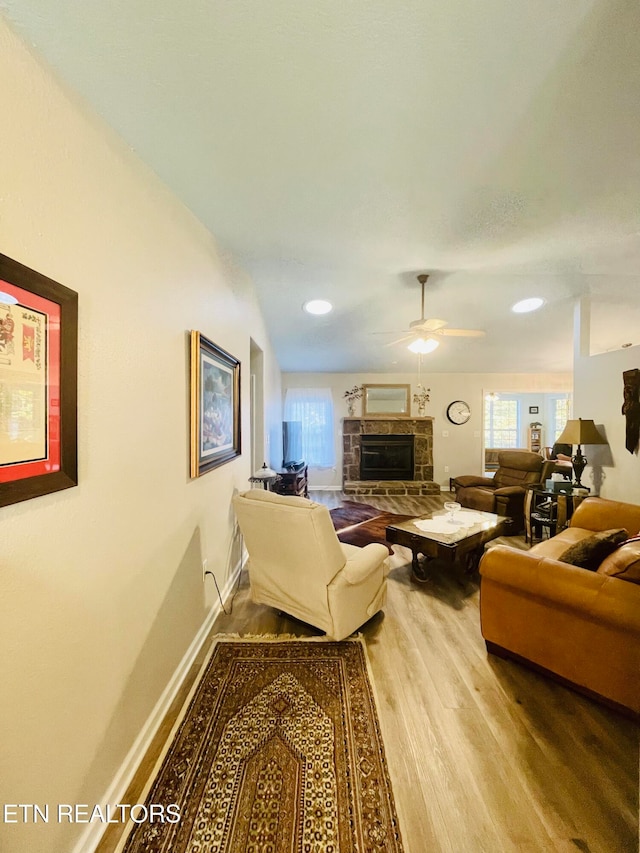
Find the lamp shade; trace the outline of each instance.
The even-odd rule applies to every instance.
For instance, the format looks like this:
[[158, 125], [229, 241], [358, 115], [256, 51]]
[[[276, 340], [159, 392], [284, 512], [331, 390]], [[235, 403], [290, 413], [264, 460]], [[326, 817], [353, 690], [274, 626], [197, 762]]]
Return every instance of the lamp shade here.
[[260, 480], [264, 480], [277, 477], [277, 472], [270, 468], [264, 463], [262, 467], [257, 471], [253, 475], [252, 479]]
[[566, 426], [556, 441], [560, 443], [575, 445], [596, 445], [607, 444], [606, 440], [597, 429], [593, 420], [583, 419], [574, 420], [568, 420]]

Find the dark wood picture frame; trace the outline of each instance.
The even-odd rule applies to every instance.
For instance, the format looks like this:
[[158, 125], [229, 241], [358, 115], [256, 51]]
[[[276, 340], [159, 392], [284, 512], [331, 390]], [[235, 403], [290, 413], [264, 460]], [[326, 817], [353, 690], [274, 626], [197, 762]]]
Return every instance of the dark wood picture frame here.
[[239, 456], [241, 452], [240, 361], [219, 347], [199, 332], [192, 329], [190, 336], [191, 383], [190, 388], [190, 477], [195, 478]]
[[529, 414], [539, 414], [539, 407], [537, 406], [530, 406], [529, 409]]
[[0, 254], [0, 410], [0, 506], [5, 506], [76, 486], [78, 482], [77, 429], [78, 293], [4, 255]]

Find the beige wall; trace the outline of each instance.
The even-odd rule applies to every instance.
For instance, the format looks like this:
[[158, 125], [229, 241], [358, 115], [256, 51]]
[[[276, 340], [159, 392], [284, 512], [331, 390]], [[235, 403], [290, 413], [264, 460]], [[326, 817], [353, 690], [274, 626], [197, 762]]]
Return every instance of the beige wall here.
[[[555, 392], [573, 392], [573, 417], [593, 418], [608, 440], [608, 446], [583, 448], [588, 459], [597, 465], [587, 467], [582, 481], [595, 492], [607, 498], [640, 503], [640, 457], [625, 449], [625, 419], [622, 415], [622, 371], [640, 367], [640, 346], [592, 356], [575, 354], [575, 374], [430, 374], [423, 373], [422, 382], [431, 389], [431, 401], [425, 414], [434, 417], [434, 479], [443, 487], [448, 486], [449, 476], [461, 473], [479, 473], [482, 466], [482, 399], [487, 391], [549, 394]], [[345, 391], [363, 383], [409, 383], [414, 391], [418, 381], [418, 374], [284, 373], [282, 379], [283, 397], [288, 387], [328, 387], [332, 389], [335, 408], [336, 467], [332, 470], [311, 469], [310, 488], [339, 488], [341, 484], [341, 421], [347, 414], [347, 405], [343, 395]], [[470, 404], [472, 412], [471, 420], [463, 426], [454, 426], [446, 420], [447, 403], [461, 398]], [[361, 400], [356, 405], [356, 415], [361, 414]]]
[[[541, 393], [572, 391], [572, 378], [570, 374], [458, 374], [436, 373], [429, 375], [423, 367], [421, 382], [432, 391], [426, 414], [434, 418], [434, 480], [448, 489], [450, 475], [481, 473], [483, 465], [482, 459], [483, 395], [489, 391]], [[338, 488], [341, 484], [342, 458], [342, 420], [347, 414], [347, 404], [344, 398], [345, 391], [364, 383], [391, 383], [410, 384], [414, 393], [419, 380], [417, 372], [413, 374], [360, 374], [342, 373], [325, 374], [283, 373], [283, 396], [289, 387], [330, 387], [333, 392], [336, 447], [336, 467], [332, 470], [311, 469], [309, 478], [311, 488]], [[448, 403], [459, 399], [466, 401], [471, 407], [472, 417], [466, 424], [459, 426], [451, 424], [445, 416]], [[356, 401], [356, 415], [361, 414], [361, 401]], [[412, 414], [417, 415], [417, 407], [413, 406]]]
[[625, 435], [626, 421], [621, 412], [623, 401], [623, 371], [640, 367], [640, 346], [592, 356], [575, 357], [575, 416], [592, 419], [607, 439], [608, 447], [591, 446], [583, 449], [588, 461], [597, 464], [587, 466], [582, 480], [585, 484], [607, 498], [640, 504], [640, 457], [636, 454], [630, 454], [625, 447]]
[[[280, 376], [250, 284], [225, 261], [211, 236], [115, 136], [93, 117], [40, 66], [0, 20], [0, 113], [4, 118], [0, 140], [0, 251], [79, 292], [79, 487], [0, 509], [2, 551], [0, 561], [0, 632], [2, 697], [0, 701], [0, 803], [99, 803], [168, 681], [217, 599], [211, 579], [203, 586], [201, 560], [206, 557], [222, 589], [239, 559], [229, 502], [235, 489], [246, 489], [249, 471], [249, 337], [264, 351], [266, 435], [280, 426]], [[240, 359], [244, 368], [242, 392], [243, 455], [194, 482], [188, 479], [188, 330], [195, 327]], [[70, 851], [84, 826], [51, 822], [44, 826], [0, 825], [0, 849], [13, 851]]]

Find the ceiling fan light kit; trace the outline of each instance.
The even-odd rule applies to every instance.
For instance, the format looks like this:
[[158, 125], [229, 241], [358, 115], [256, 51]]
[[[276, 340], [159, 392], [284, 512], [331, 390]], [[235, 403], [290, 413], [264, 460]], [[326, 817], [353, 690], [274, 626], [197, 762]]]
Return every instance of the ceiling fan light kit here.
[[426, 338], [418, 337], [413, 342], [408, 345], [408, 349], [414, 353], [419, 354], [427, 354], [434, 351], [438, 347], [440, 342], [432, 338]]

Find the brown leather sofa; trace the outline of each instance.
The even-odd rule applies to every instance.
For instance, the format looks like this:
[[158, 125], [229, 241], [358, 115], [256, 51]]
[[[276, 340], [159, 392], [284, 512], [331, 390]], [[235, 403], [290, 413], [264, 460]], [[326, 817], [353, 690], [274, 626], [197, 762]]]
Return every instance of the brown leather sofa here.
[[632, 537], [640, 532], [640, 506], [590, 497], [580, 504], [565, 530], [525, 551], [498, 544], [485, 552], [479, 567], [481, 578], [480, 601], [481, 628], [488, 650], [496, 654], [514, 658], [615, 707], [640, 718], [640, 542], [624, 544], [601, 562], [597, 571], [590, 571], [558, 560], [570, 545], [586, 539], [596, 532], [624, 527]]
[[556, 468], [553, 461], [546, 462], [540, 454], [520, 450], [506, 451], [498, 453], [499, 466], [494, 476], [490, 478], [474, 475], [462, 475], [453, 479], [452, 486], [456, 499], [463, 507], [497, 514], [511, 519], [506, 530], [507, 535], [515, 535], [524, 529], [524, 500], [527, 485], [541, 483]]

